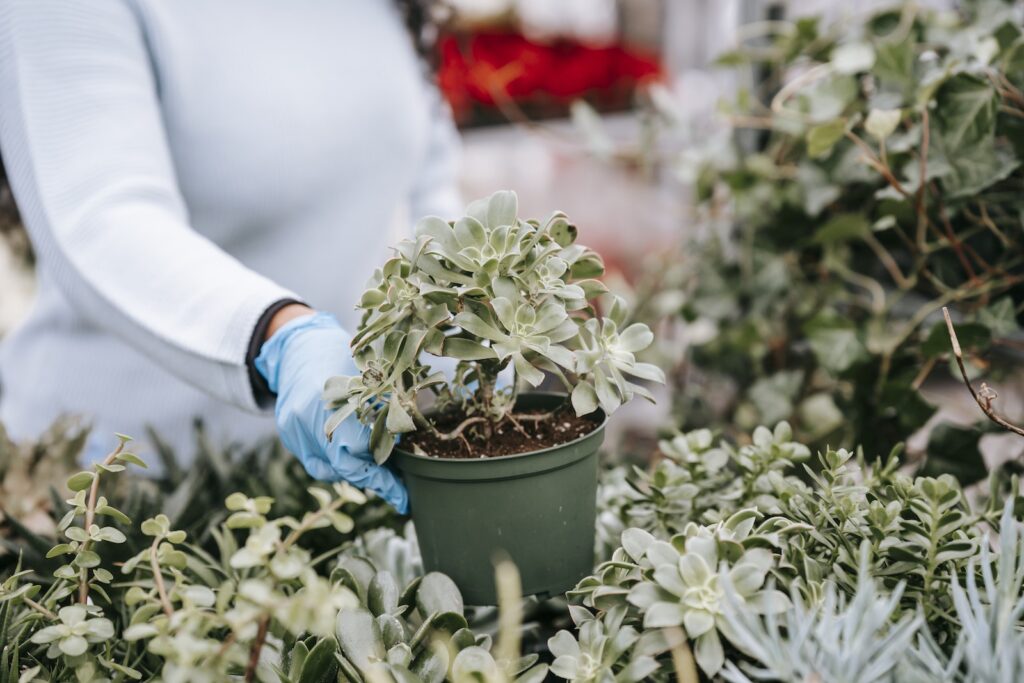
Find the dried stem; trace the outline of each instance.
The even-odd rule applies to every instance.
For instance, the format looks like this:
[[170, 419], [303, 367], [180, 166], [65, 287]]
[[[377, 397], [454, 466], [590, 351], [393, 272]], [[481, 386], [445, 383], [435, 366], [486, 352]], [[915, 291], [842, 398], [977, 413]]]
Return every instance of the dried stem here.
[[[84, 528], [87, 534], [94, 522], [100, 477], [102, 470], [97, 468], [93, 477], [88, 497], [84, 523]], [[89, 590], [88, 583], [88, 569], [83, 567], [80, 571], [79, 604], [87, 604]], [[104, 467], [112, 465], [123, 450], [127, 442], [126, 438], [122, 438], [115, 450], [106, 457], [102, 463]], [[82, 553], [87, 550], [93, 545], [90, 537], [81, 546]]]
[[904, 275], [895, 259], [892, 255], [873, 234], [868, 233], [863, 236], [864, 241], [874, 252], [886, 270], [899, 288], [904, 290], [912, 288], [915, 284], [916, 278], [913, 277], [909, 278]]
[[983, 381], [980, 393], [974, 388], [970, 380], [964, 364], [961, 348], [947, 307], [943, 307], [943, 313], [949, 334], [955, 358], [965, 384], [977, 404], [988, 418], [1005, 429], [1024, 437], [1024, 429], [1011, 423], [996, 413], [992, 406], [992, 401], [998, 396]]
[[252, 644], [250, 651], [250, 657], [245, 674], [244, 681], [248, 683], [255, 680], [255, 676], [259, 661], [260, 654], [266, 639], [269, 625], [270, 616], [266, 614], [261, 617], [256, 637]]
[[154, 582], [156, 587], [163, 612], [170, 619], [173, 615], [173, 607], [168, 596], [161, 569], [157, 557], [160, 540], [159, 536], [153, 539], [150, 551], [150, 564], [154, 577]]

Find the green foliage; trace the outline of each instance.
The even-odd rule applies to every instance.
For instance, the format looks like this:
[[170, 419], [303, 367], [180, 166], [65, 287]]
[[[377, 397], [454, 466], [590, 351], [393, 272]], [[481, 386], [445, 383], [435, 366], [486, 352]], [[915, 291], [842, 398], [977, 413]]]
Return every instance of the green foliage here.
[[[573, 669], [570, 680], [597, 680], [620, 675], [639, 658], [652, 658], [657, 671], [667, 675], [682, 645], [670, 641], [684, 637], [704, 674], [741, 682], [745, 670], [756, 680], [804, 681], [813, 673], [825, 681], [895, 681], [908, 666], [923, 676], [923, 651], [906, 661], [908, 643], [928, 640], [934, 662], [959, 662], [964, 635], [963, 581], [975, 573], [974, 566], [994, 567], [1017, 583], [990, 598], [1002, 611], [1000, 625], [1016, 638], [1023, 623], [1012, 607], [1022, 598], [1017, 525], [1012, 514], [1018, 493], [1008, 498], [999, 528], [1008, 535], [998, 562], [991, 557], [984, 528], [998, 519], [998, 498], [992, 497], [977, 510], [969, 506], [954, 476], [913, 477], [899, 470], [898, 452], [872, 463], [847, 450], [827, 450], [810, 466], [807, 446], [793, 441], [789, 425], [781, 422], [773, 431], [760, 426], [743, 447], [713, 440], [711, 432], [698, 430], [662, 441], [663, 457], [649, 471], [620, 469], [605, 478], [614, 491], [602, 491], [601, 538], [611, 540], [619, 529], [618, 543], [592, 576], [582, 580], [569, 597], [586, 610], [575, 622], [599, 621], [598, 633], [611, 642], [645, 643], [640, 650], [624, 647]], [[565, 630], [550, 646], [577, 657], [572, 634]], [[895, 657], [876, 661], [872, 653]]]
[[[522, 386], [539, 387], [548, 372], [561, 381], [578, 416], [601, 409], [608, 415], [636, 395], [654, 400], [639, 381], [665, 381], [660, 369], [635, 357], [652, 343], [653, 335], [643, 323], [626, 324], [627, 311], [622, 301], [614, 298], [603, 315], [589, 302], [608, 290], [596, 279], [605, 270], [598, 254], [575, 243], [578, 229], [559, 211], [542, 223], [517, 217], [517, 195], [506, 190], [468, 205], [467, 215], [452, 223], [430, 216], [418, 222], [415, 238], [400, 241], [393, 256], [375, 274], [360, 303], [365, 315], [352, 343], [361, 375], [329, 379], [323, 397], [335, 410], [327, 425], [328, 434], [352, 414], [373, 427], [369, 443], [378, 463], [387, 459], [398, 436], [420, 428], [446, 441], [460, 437], [463, 428], [488, 430], [503, 420], [512, 420], [517, 393]], [[416, 400], [424, 389], [434, 392], [439, 414], [425, 416]], [[430, 357], [455, 361], [455, 373], [449, 378], [431, 366]], [[517, 379], [510, 388], [498, 388], [498, 374], [511, 366]], [[448, 433], [438, 429], [438, 423], [454, 414], [462, 424]]]
[[[599, 524], [605, 561], [563, 601], [523, 602], [507, 564], [498, 570], [500, 610], [466, 610], [457, 587], [443, 574], [424, 574], [411, 525], [401, 533], [374, 514], [375, 504], [345, 486], [313, 487], [302, 497], [277, 489], [284, 499], [299, 498], [295, 513], [277, 514], [279, 504], [266, 488], [224, 495], [223, 506], [184, 529], [155, 509], [136, 518], [115, 491], [148, 485], [115, 465], [135, 465], [124, 445], [92, 470], [67, 477], [91, 483], [68, 500], [48, 569], [27, 569], [16, 561], [0, 582], [0, 681], [131, 680], [392, 681], [481, 681], [538, 683], [548, 673], [576, 682], [696, 680], [695, 666], [714, 680], [861, 681], [1015, 681], [1021, 672], [1024, 596], [1024, 531], [1014, 511], [1022, 508], [1018, 482], [992, 479], [989, 498], [971, 508], [954, 477], [913, 476], [899, 468], [898, 453], [870, 463], [858, 452], [827, 450], [815, 458], [783, 422], [772, 429], [758, 428], [738, 446], [703, 429], [674, 435], [661, 442], [662, 457], [648, 470], [619, 467], [604, 473]], [[1011, 490], [1003, 506], [997, 491]]]
[[[1019, 343], [1024, 295], [1024, 77], [1019, 6], [994, 0], [966, 3], [959, 13], [940, 12], [913, 3], [847, 18], [833, 27], [814, 20], [770, 23], [772, 34], [731, 54], [728, 65], [754, 69], [758, 85], [719, 109], [723, 135], [690, 134], [699, 140], [672, 164], [696, 193], [697, 241], [646, 266], [633, 300], [672, 302], [668, 307], [638, 305], [636, 319], [677, 332], [662, 335], [647, 356], [669, 371], [679, 423], [689, 427], [716, 425], [738, 432], [785, 418], [801, 438], [820, 448], [835, 443], [859, 443], [871, 452], [886, 452], [924, 425], [936, 410], [920, 391], [930, 377], [949, 368], [950, 344], [938, 311], [951, 305], [970, 339], [968, 360], [971, 370], [999, 380], [999, 368], [1014, 364], [1004, 350]], [[671, 108], [671, 97], [652, 97], [664, 143], [656, 152], [663, 159], [685, 118]], [[966, 485], [986, 476], [979, 460], [966, 467], [931, 445], [926, 449], [935, 471], [954, 471]]]
[[[492, 646], [492, 636], [472, 631], [457, 587], [443, 574], [424, 574], [410, 526], [403, 537], [372, 519], [377, 506], [346, 484], [310, 487], [298, 514], [270, 515], [279, 506], [272, 496], [227, 494], [220, 512], [210, 509], [192, 528], [212, 541], [200, 546], [166, 514], [157, 512], [137, 525], [103, 493], [117, 490], [124, 464], [137, 466], [139, 459], [125, 450], [126, 436], [117, 450], [90, 470], [69, 475], [70, 509], [56, 525], [64, 536], [46, 555], [65, 560], [48, 578], [21, 568], [20, 560], [0, 586], [0, 681], [232, 680], [291, 681], [379, 680], [381, 674], [403, 681], [480, 681], [538, 683], [548, 672], [535, 655], [519, 656], [516, 646]], [[513, 615], [500, 621], [499, 642], [520, 642], [506, 634], [523, 628]], [[324, 533], [333, 538], [328, 551], [314, 554], [311, 541]], [[128, 546], [115, 565], [102, 545]], [[154, 484], [130, 475], [121, 486], [131, 489]], [[117, 528], [81, 521], [89, 518], [114, 520]], [[352, 537], [358, 522], [364, 534]], [[173, 470], [174, 457], [164, 454]]]
[[367, 559], [354, 553], [342, 559], [332, 577], [355, 592], [360, 598], [360, 604], [341, 609], [337, 616], [336, 636], [340, 649], [337, 659], [345, 679], [354, 683], [369, 680], [421, 681], [425, 683], [472, 680], [495, 681], [540, 681], [547, 674], [547, 666], [537, 665], [538, 655], [505, 659], [498, 656], [489, 635], [475, 634], [469, 627], [459, 590], [447, 576], [433, 572], [417, 578], [402, 589], [390, 572], [378, 569]]

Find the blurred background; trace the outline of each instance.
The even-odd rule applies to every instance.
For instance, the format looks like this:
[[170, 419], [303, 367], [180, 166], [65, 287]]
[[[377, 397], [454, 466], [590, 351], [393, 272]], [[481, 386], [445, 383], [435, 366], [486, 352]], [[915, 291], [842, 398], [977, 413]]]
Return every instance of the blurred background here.
[[[633, 298], [641, 317], [660, 328], [654, 359], [671, 372], [658, 407], [631, 405], [612, 442], [627, 443], [637, 434], [708, 425], [734, 434], [785, 418], [811, 443], [851, 446], [860, 442], [873, 455], [909, 438], [911, 458], [941, 457], [972, 462], [968, 480], [1018, 458], [1022, 447], [987, 426], [959, 377], [938, 312], [926, 291], [887, 281], [874, 244], [852, 245], [847, 238], [858, 233], [842, 197], [860, 198], [876, 177], [866, 177], [854, 144], [841, 141], [820, 164], [803, 144], [808, 128], [842, 115], [859, 122], [873, 106], [904, 107], [908, 89], [887, 89], [887, 78], [917, 87], [961, 53], [980, 59], [992, 49], [989, 34], [1019, 36], [1021, 4], [999, 0], [903, 2], [812, 0], [448, 0], [436, 44], [437, 80], [454, 113], [463, 141], [462, 189], [465, 197], [480, 197], [502, 187], [517, 191], [523, 216], [544, 216], [557, 207], [575, 219], [583, 242], [605, 255], [611, 280]], [[1018, 262], [1012, 262], [1006, 286], [993, 293], [969, 293], [959, 317], [985, 327], [968, 366], [974, 377], [998, 380], [1001, 412], [1023, 416], [1020, 324], [1023, 307]], [[31, 255], [6, 188], [0, 190], [0, 336], [23, 315], [32, 293]], [[837, 77], [796, 98], [807, 117], [805, 128], [778, 130], [774, 98], [817, 64], [831, 60]], [[779, 225], [831, 226], [828, 233], [846, 235], [834, 245], [777, 236]], [[848, 289], [865, 283], [873, 295], [899, 292], [899, 306], [863, 309]], [[860, 218], [881, 234], [899, 219], [892, 206], [871, 204]], [[880, 332], [912, 319], [909, 335], [890, 348]], [[969, 263], [961, 275], [943, 263], [937, 272], [972, 283], [982, 278]], [[1019, 241], [978, 245], [979, 263], [988, 249], [1004, 255], [1020, 247]], [[904, 58], [896, 50], [913, 38], [921, 43]], [[993, 176], [992, 182], [1020, 184], [1020, 168], [1014, 176]], [[654, 447], [649, 440], [631, 449], [642, 454]], [[1004, 240], [1023, 231], [996, 229]], [[839, 280], [850, 286], [838, 293], [830, 290]], [[884, 201], [884, 182], [871, 188]]]

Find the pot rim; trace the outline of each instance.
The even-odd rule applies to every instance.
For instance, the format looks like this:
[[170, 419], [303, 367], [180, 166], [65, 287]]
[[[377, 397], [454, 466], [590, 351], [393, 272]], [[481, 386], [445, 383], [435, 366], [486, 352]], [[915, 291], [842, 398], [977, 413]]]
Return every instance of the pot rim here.
[[[393, 449], [403, 457], [419, 461], [433, 463], [447, 463], [469, 465], [479, 467], [480, 463], [491, 462], [507, 462], [519, 459], [523, 459], [569, 448], [592, 438], [603, 430], [607, 424], [609, 419], [602, 409], [598, 408], [595, 412], [587, 414], [599, 416], [593, 429], [573, 440], [540, 449], [519, 453], [497, 456], [474, 458], [447, 458], [439, 456], [419, 455], [403, 448], [397, 443]], [[536, 391], [520, 394], [519, 399], [532, 397], [543, 398], [554, 398], [565, 399], [569, 395], [561, 392]]]

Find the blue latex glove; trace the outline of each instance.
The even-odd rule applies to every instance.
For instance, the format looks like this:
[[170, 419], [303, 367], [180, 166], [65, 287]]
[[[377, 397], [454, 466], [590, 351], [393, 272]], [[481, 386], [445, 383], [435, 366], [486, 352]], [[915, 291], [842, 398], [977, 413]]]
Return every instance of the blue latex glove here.
[[408, 496], [404, 485], [392, 470], [376, 464], [368, 448], [370, 429], [352, 416], [338, 427], [329, 442], [325, 432], [325, 424], [330, 412], [321, 399], [325, 381], [332, 376], [360, 374], [349, 352], [350, 337], [333, 316], [322, 312], [289, 321], [274, 333], [262, 346], [254, 366], [266, 380], [270, 389], [277, 394], [275, 417], [281, 441], [300, 461], [311, 476], [322, 481], [347, 481], [356, 486], [373, 490], [404, 514], [408, 509]]

